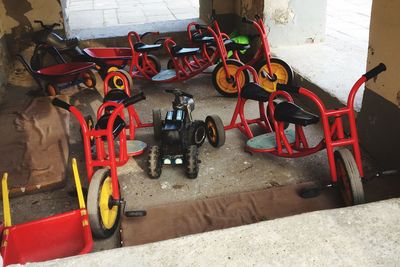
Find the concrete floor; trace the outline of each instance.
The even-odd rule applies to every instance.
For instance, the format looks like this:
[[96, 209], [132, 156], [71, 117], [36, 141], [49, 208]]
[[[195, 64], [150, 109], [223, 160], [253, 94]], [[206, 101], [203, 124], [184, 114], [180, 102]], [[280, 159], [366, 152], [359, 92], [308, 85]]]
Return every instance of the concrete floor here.
[[[301, 159], [286, 159], [267, 154], [256, 154], [252, 155], [243, 151], [245, 139], [238, 130], [227, 131], [226, 144], [217, 150], [206, 142], [200, 149], [200, 171], [197, 179], [191, 180], [185, 177], [183, 169], [179, 168], [165, 167], [160, 179], [154, 180], [148, 178], [145, 172], [147, 155], [143, 155], [130, 160], [125, 166], [119, 168], [118, 173], [123, 197], [127, 202], [127, 209], [143, 209], [162, 204], [193, 200], [228, 194], [308, 181], [329, 182], [329, 171], [325, 151]], [[210, 76], [203, 74], [183, 83], [171, 84], [156, 84], [144, 81], [134, 81], [134, 87], [145, 92], [147, 99], [137, 104], [136, 107], [143, 121], [150, 121], [152, 107], [162, 108], [162, 115], [170, 109], [173, 96], [163, 91], [168, 88], [179, 88], [195, 96], [196, 106], [193, 116], [197, 119], [203, 119], [210, 114], [219, 114], [226, 125], [229, 122], [236, 103], [235, 99], [221, 97], [212, 86]], [[67, 179], [68, 183], [66, 187], [60, 190], [12, 199], [11, 204], [14, 224], [77, 208], [77, 200], [68, 194], [74, 187], [70, 170]], [[94, 112], [101, 103], [102, 86], [100, 82], [97, 88], [98, 92], [89, 89], [79, 89], [75, 86], [62, 92], [71, 97], [70, 101], [86, 114], [94, 115]], [[84, 160], [78, 122], [71, 116], [70, 157], [77, 157], [81, 173], [81, 178], [85, 180]], [[14, 92], [9, 97], [23, 99], [28, 91], [35, 87], [32, 80], [23, 71], [9, 79]], [[119, 247], [119, 238], [117, 232], [111, 239], [96, 241], [94, 251]], [[143, 141], [150, 145], [155, 144], [152, 134], [152, 129], [138, 129], [136, 138]], [[321, 135], [320, 125], [306, 127], [306, 132], [309, 136], [312, 144], [318, 142]], [[256, 104], [248, 105], [247, 114], [250, 116], [255, 114]], [[367, 174], [373, 168], [368, 158], [364, 163]]]

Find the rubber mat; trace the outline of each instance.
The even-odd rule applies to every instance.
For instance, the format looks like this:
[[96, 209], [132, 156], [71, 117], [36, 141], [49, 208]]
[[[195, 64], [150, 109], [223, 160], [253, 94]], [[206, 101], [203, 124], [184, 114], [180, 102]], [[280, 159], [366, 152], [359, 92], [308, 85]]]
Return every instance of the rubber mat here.
[[147, 210], [147, 216], [142, 218], [128, 218], [122, 215], [121, 234], [121, 238], [123, 246], [128, 246], [137, 245], [169, 239], [187, 235], [238, 226], [317, 210], [337, 208], [342, 206], [342, 202], [338, 196], [338, 190], [330, 189], [323, 190], [318, 197], [306, 199], [299, 197], [297, 193], [300, 189], [312, 185], [309, 183], [277, 187], [256, 191], [241, 193], [195, 201], [164, 205], [151, 208]]
[[[0, 113], [0, 151], [2, 156], [0, 162], [0, 176], [5, 172], [9, 173], [9, 182], [10, 196], [13, 196], [56, 188], [65, 185], [65, 177], [69, 151], [68, 143], [69, 125], [70, 116], [68, 112], [61, 111], [53, 106], [49, 97], [41, 97], [30, 99], [13, 104], [9, 103], [3, 106]], [[65, 96], [59, 96], [64, 100], [68, 101]]]

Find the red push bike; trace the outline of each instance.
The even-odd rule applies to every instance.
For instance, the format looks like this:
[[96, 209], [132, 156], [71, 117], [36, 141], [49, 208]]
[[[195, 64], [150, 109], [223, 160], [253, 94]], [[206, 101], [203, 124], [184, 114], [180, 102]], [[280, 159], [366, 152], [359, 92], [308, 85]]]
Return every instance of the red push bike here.
[[[243, 87], [239, 87], [239, 95], [236, 107], [230, 124], [225, 126], [225, 130], [237, 128], [248, 137], [245, 148], [249, 152], [271, 153], [281, 157], [293, 158], [306, 156], [317, 152], [326, 148], [330, 168], [331, 180], [333, 184], [338, 184], [346, 205], [360, 204], [364, 202], [364, 194], [361, 177], [364, 177], [354, 111], [354, 101], [356, 93], [362, 84], [386, 70], [385, 64], [381, 64], [363, 75], [353, 86], [349, 94], [346, 107], [336, 109], [327, 109], [320, 98], [312, 92], [302, 87], [281, 84], [277, 84], [277, 90], [271, 94], [267, 93], [258, 83], [258, 76], [256, 71], [250, 66], [241, 67], [238, 71], [237, 75], [246, 70], [251, 72], [255, 82], [248, 83]], [[305, 126], [318, 123], [321, 118], [324, 136], [320, 142], [314, 146], [309, 145], [303, 130]], [[304, 96], [315, 103], [320, 113], [320, 117], [304, 110], [295, 104], [289, 93]], [[259, 102], [259, 117], [254, 119], [247, 119], [244, 114], [244, 107], [247, 100], [254, 100]], [[250, 128], [250, 124], [259, 124], [267, 133], [255, 136]], [[343, 124], [344, 117], [348, 119], [350, 127], [350, 135], [346, 136]], [[286, 127], [288, 123], [294, 124], [294, 131]], [[287, 101], [281, 101], [277, 104], [273, 101], [279, 98], [283, 98]], [[264, 107], [268, 101], [268, 116]], [[342, 147], [352, 147], [352, 152], [347, 148]]]

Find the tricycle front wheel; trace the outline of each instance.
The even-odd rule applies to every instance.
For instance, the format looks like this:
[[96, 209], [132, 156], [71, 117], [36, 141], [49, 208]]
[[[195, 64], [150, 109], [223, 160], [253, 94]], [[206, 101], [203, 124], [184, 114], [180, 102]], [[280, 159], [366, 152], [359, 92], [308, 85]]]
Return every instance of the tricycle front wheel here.
[[272, 92], [276, 91], [276, 83], [285, 84], [291, 84], [293, 79], [293, 71], [289, 65], [284, 61], [280, 59], [276, 58], [270, 58], [270, 65], [272, 73], [272, 77], [269, 76], [268, 67], [267, 61], [264, 59], [257, 63], [255, 67], [256, 71], [257, 71], [259, 80], [259, 84], [268, 92]]
[[112, 184], [112, 180], [109, 169], [103, 168], [95, 172], [89, 185], [87, 201], [87, 207], [91, 229], [94, 236], [98, 238], [105, 238], [109, 237], [114, 233], [118, 226], [120, 215], [120, 206], [111, 204], [113, 189]]
[[334, 152], [337, 175], [337, 178], [340, 191], [342, 195], [345, 205], [349, 206], [361, 204], [365, 203], [363, 186], [362, 183], [358, 168], [352, 153], [347, 149], [341, 149]]
[[[235, 77], [237, 70], [241, 67], [245, 65], [237, 60], [231, 59], [226, 60], [227, 70], [228, 73], [226, 73], [222, 60], [215, 68], [212, 74], [212, 81], [215, 88], [221, 95], [229, 97], [233, 97], [237, 96], [238, 88], [238, 82]], [[239, 77], [240, 86], [243, 87], [243, 85], [248, 83], [250, 79], [249, 73], [247, 71], [243, 71]]]

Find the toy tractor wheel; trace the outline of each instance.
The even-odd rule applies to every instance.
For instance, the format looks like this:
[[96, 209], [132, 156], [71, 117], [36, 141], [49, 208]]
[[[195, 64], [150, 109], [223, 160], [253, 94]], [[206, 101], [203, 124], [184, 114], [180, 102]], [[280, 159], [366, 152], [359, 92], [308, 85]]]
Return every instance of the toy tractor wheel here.
[[[235, 75], [237, 71], [240, 67], [244, 66], [244, 64], [237, 60], [229, 59], [225, 61], [227, 65], [228, 75], [225, 71], [224, 67], [223, 62], [220, 62], [215, 68], [212, 74], [212, 81], [215, 88], [221, 95], [229, 97], [233, 97], [237, 96], [238, 88], [238, 81], [235, 80]], [[240, 86], [242, 87], [249, 82], [250, 78], [248, 71], [243, 71], [239, 77]]]
[[162, 170], [162, 161], [160, 148], [157, 146], [152, 146], [149, 151], [148, 158], [148, 174], [151, 179], [157, 179], [160, 177]]
[[[149, 54], [147, 55], [148, 63], [154, 67], [157, 73], [159, 73], [161, 69], [161, 64], [159, 59], [155, 55]], [[141, 56], [138, 60], [138, 63], [141, 68], [142, 66], [142, 58]]]
[[224, 126], [221, 119], [218, 115], [210, 115], [208, 116], [207, 116], [205, 121], [206, 127], [206, 132], [207, 138], [210, 144], [215, 147], [217, 148], [222, 146], [225, 142], [225, 133]]
[[158, 141], [161, 139], [162, 133], [162, 125], [161, 114], [161, 110], [159, 109], [154, 109], [152, 110], [153, 122], [153, 126], [154, 138], [157, 142]]
[[204, 142], [206, 138], [206, 123], [200, 120], [196, 120], [191, 123], [191, 124], [188, 131], [188, 144], [191, 145], [195, 145], [198, 147], [200, 147]]
[[293, 79], [293, 71], [289, 65], [281, 59], [275, 58], [270, 59], [271, 66], [271, 70], [273, 74], [273, 78], [268, 76], [268, 72], [267, 63], [265, 59], [260, 61], [256, 64], [255, 69], [257, 71], [259, 79], [259, 83], [266, 91], [271, 92], [276, 91], [276, 83], [287, 84], [291, 84]]
[[46, 90], [46, 94], [49, 96], [54, 96], [59, 95], [59, 90], [57, 84], [53, 83], [47, 83], [45, 88]]
[[338, 182], [339, 188], [342, 195], [344, 201], [347, 206], [361, 204], [365, 203], [363, 186], [362, 183], [358, 168], [352, 153], [347, 149], [341, 149], [334, 152], [335, 160]]
[[89, 217], [89, 221], [93, 235], [98, 238], [105, 238], [109, 237], [114, 233], [118, 226], [120, 215], [120, 206], [115, 205], [111, 206], [110, 201], [112, 198], [113, 189], [112, 184], [112, 180], [109, 169], [103, 168], [95, 172], [89, 185], [87, 200], [87, 208]]
[[196, 145], [192, 145], [188, 147], [188, 148], [185, 155], [185, 170], [186, 174], [189, 179], [193, 179], [197, 178], [199, 170], [198, 151], [198, 149]]
[[82, 75], [84, 85], [88, 88], [95, 88], [96, 84], [96, 77], [92, 70], [91, 72], [91, 70], [84, 72]]

